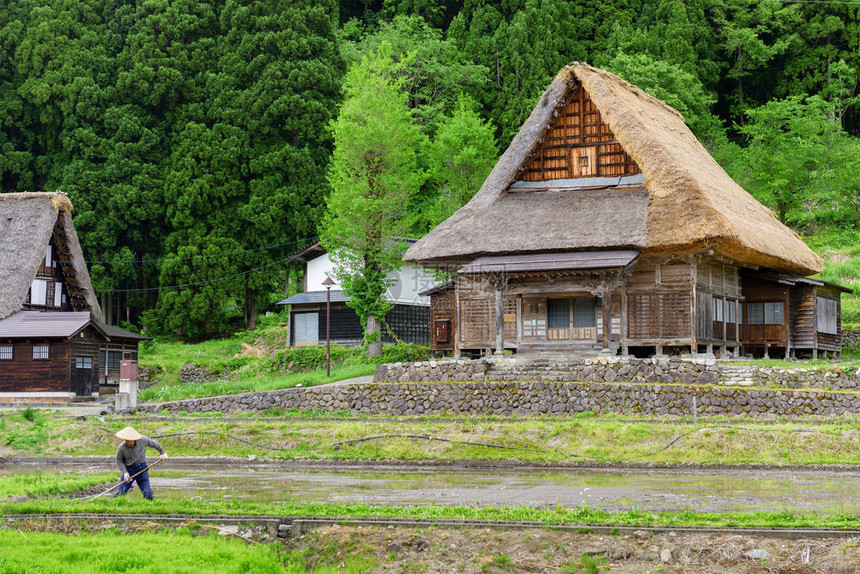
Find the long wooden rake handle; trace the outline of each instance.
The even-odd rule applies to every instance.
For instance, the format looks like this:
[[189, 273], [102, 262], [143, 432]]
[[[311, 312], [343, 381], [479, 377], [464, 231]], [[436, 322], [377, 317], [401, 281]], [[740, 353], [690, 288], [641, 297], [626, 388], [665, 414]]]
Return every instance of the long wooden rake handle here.
[[127, 479], [123, 481], [118, 482], [116, 485], [112, 486], [103, 492], [96, 495], [79, 499], [77, 500], [84, 500], [97, 498], [106, 494], [122, 485], [127, 483], [131, 481], [136, 477], [146, 471], [163, 461], [164, 460], [160, 458], [153, 463], [148, 465], [143, 469], [131, 476]]

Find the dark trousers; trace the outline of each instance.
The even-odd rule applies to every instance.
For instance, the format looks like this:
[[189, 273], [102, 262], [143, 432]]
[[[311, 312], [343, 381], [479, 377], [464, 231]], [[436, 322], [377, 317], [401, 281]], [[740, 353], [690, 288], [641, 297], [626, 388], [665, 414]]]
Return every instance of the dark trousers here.
[[[130, 491], [133, 485], [135, 481], [142, 492], [144, 499], [153, 500], [153, 492], [150, 486], [148, 469], [131, 480], [119, 486], [114, 495], [114, 497], [125, 495]], [[127, 466], [127, 470], [130, 476], [133, 476], [148, 466], [144, 462], [143, 464]]]

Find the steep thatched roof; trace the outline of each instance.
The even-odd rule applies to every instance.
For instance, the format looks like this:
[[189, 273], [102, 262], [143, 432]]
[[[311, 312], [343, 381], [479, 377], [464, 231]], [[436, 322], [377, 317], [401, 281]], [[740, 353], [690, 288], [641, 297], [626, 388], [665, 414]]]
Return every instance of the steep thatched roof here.
[[[650, 253], [687, 253], [710, 249], [743, 263], [806, 275], [821, 271], [821, 260], [799, 237], [730, 178], [692, 134], [677, 111], [612, 74], [584, 64], [575, 63], [561, 71], [537, 103], [536, 108], [471, 201], [409, 249], [403, 259], [431, 266], [451, 266], [487, 254], [519, 253], [576, 248], [636, 247]], [[531, 153], [539, 146], [557, 110], [565, 101], [567, 94], [581, 84], [622, 146], [643, 172], [648, 201], [645, 238], [636, 226], [630, 237], [618, 237], [631, 228], [619, 228], [620, 219], [637, 217], [613, 212], [643, 209], [642, 200], [630, 201], [622, 194], [613, 205], [593, 212], [593, 201], [578, 201], [564, 196], [584, 197], [582, 191], [549, 190], [526, 193], [516, 214], [508, 208], [510, 185], [516, 181]], [[578, 224], [588, 220], [588, 227]]]
[[19, 310], [26, 299], [28, 291], [43, 259], [55, 226], [58, 221], [65, 233], [71, 263], [77, 284], [83, 289], [86, 302], [95, 319], [103, 320], [102, 312], [95, 296], [86, 264], [71, 218], [72, 205], [67, 196], [61, 193], [2, 193], [0, 197], [0, 292], [0, 320]]

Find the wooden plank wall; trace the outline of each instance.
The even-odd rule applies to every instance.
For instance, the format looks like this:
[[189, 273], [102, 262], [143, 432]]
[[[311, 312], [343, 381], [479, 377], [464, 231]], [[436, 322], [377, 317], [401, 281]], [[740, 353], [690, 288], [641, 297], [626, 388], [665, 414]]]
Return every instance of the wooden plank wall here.
[[841, 352], [842, 348], [841, 300], [841, 293], [838, 289], [827, 286], [821, 286], [816, 288], [816, 296], [837, 301], [836, 308], [836, 312], [837, 334], [830, 334], [817, 332], [817, 346], [819, 350]]
[[[725, 301], [736, 302], [743, 299], [739, 269], [736, 265], [710, 257], [704, 257], [697, 263], [696, 274], [696, 309], [697, 315], [696, 326], [697, 330], [696, 337], [701, 342], [732, 343], [738, 341], [739, 334], [735, 323], [728, 324], [725, 309]], [[723, 306], [723, 320], [718, 322], [714, 316], [714, 298], [719, 299]]]
[[691, 301], [693, 281], [693, 267], [691, 262], [681, 258], [668, 258], [656, 256], [641, 256], [636, 262], [632, 275], [627, 278], [627, 338], [631, 340], [684, 339], [691, 337]]
[[815, 288], [811, 285], [798, 284], [790, 288], [789, 307], [789, 323], [791, 339], [791, 348], [810, 349], [815, 348], [816, 327], [815, 304]]
[[583, 177], [620, 176], [640, 173], [640, 169], [624, 150], [583, 88], [579, 86], [572, 91], [569, 99], [553, 122], [542, 143], [527, 162], [525, 170], [520, 179], [527, 181], [543, 181]]
[[[0, 360], [0, 392], [70, 392], [70, 347], [67, 342], [47, 341], [7, 341], [2, 344], [13, 344], [13, 360]], [[33, 345], [49, 344], [49, 360], [33, 360]]]
[[[431, 332], [431, 351], [452, 351], [454, 348], [454, 339], [456, 332], [456, 318], [454, 302], [455, 300], [453, 288], [440, 293], [436, 293], [431, 296], [430, 314]], [[448, 341], [443, 343], [436, 340], [435, 333], [435, 326], [437, 321], [448, 321]]]
[[[744, 321], [743, 343], [750, 346], [761, 345], [766, 342], [776, 346], [785, 345], [787, 332], [785, 325], [767, 325], [753, 326], [749, 324], [747, 305], [752, 302], [785, 301], [789, 293], [790, 286], [763, 279], [759, 277], [745, 276], [743, 280], [743, 291], [745, 299], [743, 323]], [[788, 309], [784, 309], [784, 312], [790, 312], [790, 304]], [[795, 347], [794, 343], [788, 344]]]
[[547, 311], [546, 298], [528, 297], [524, 297], [522, 304], [522, 329], [524, 341], [537, 341], [546, 340], [547, 336]]
[[495, 344], [495, 300], [487, 296], [483, 297], [470, 293], [459, 298], [459, 325], [460, 349], [481, 349], [491, 347]]

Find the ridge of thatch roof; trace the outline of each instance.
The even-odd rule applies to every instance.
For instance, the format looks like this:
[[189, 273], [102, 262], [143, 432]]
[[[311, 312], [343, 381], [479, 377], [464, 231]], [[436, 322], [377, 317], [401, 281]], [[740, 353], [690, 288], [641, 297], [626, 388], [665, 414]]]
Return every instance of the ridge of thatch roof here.
[[[531, 153], [539, 146], [559, 107], [564, 105], [568, 93], [581, 84], [623, 148], [643, 172], [645, 189], [650, 199], [647, 209], [647, 238], [642, 246], [644, 253], [689, 253], [712, 249], [741, 263], [806, 275], [822, 270], [821, 260], [798, 236], [729, 177], [690, 131], [677, 110], [608, 72], [575, 62], [562, 70], [540, 98], [532, 113], [472, 200], [410, 248], [403, 259], [430, 265], [443, 265], [497, 252], [498, 247], [485, 237], [486, 226], [480, 223], [487, 218], [496, 218], [496, 204], [515, 180]], [[539, 218], [528, 228], [505, 225], [505, 254], [551, 249], [556, 243], [574, 243], [581, 249], [605, 247], [606, 239], [618, 231], [613, 225], [592, 218], [598, 241], [594, 246], [571, 240], [569, 236], [580, 233], [581, 228], [568, 226], [555, 236], [542, 233], [547, 224]], [[576, 215], [560, 206], [554, 216], [562, 221]], [[528, 237], [536, 232], [543, 235], [542, 243]], [[573, 202], [567, 202], [572, 210], [586, 208]], [[615, 208], [623, 210], [632, 207], [619, 202]]]
[[0, 320], [21, 309], [33, 280], [45, 255], [54, 227], [58, 220], [64, 231], [77, 284], [85, 291], [85, 299], [94, 317], [98, 320], [103, 320], [103, 315], [95, 295], [79, 241], [71, 218], [72, 204], [67, 195], [60, 192], [37, 192], [33, 193], [0, 193], [0, 273], [4, 277], [0, 284]]

